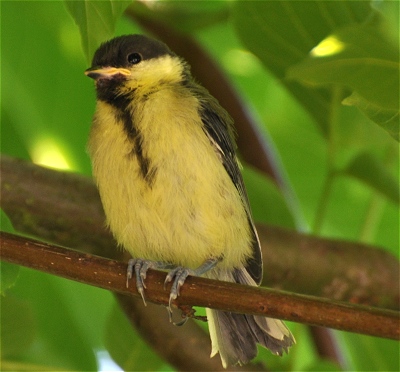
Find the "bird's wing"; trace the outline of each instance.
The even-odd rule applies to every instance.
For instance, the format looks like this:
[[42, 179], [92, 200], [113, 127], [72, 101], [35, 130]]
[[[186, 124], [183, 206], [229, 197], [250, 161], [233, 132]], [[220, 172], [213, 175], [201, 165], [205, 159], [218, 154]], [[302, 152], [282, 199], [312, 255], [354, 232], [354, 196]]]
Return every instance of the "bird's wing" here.
[[217, 101], [208, 97], [204, 100], [200, 99], [201, 108], [200, 113], [201, 119], [203, 123], [205, 132], [220, 158], [223, 165], [235, 186], [242, 200], [252, 232], [253, 250], [253, 257], [247, 261], [246, 269], [256, 283], [260, 284], [262, 277], [262, 264], [261, 249], [259, 240], [255, 226], [252, 217], [248, 198], [241, 173], [239, 168], [239, 164], [235, 154], [235, 143], [234, 134], [232, 126], [232, 120], [225, 110], [221, 110]]

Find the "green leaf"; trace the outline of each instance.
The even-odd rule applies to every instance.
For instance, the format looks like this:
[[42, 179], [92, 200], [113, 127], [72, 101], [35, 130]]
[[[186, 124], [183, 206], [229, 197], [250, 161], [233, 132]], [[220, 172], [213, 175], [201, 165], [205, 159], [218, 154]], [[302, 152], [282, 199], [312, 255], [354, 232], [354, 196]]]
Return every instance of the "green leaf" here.
[[335, 332], [339, 337], [345, 347], [346, 346], [345, 352], [352, 363], [354, 371], [398, 371], [400, 366], [399, 345], [397, 340], [392, 340], [344, 332]]
[[12, 288], [17, 280], [19, 273], [20, 267], [17, 265], [12, 264], [7, 262], [0, 261], [0, 295], [5, 295], [7, 290], [8, 289]]
[[101, 43], [113, 37], [117, 21], [120, 17], [126, 8], [130, 5], [132, 1], [114, 1], [110, 0], [106, 1], [100, 0], [87, 0], [83, 1], [65, 1], [67, 9], [74, 19], [80, 30], [83, 50], [86, 58], [89, 64], [95, 51]]
[[338, 30], [326, 38], [316, 47], [310, 53], [304, 60], [288, 69], [287, 78], [311, 85], [337, 85], [351, 90], [353, 94], [342, 102], [346, 105], [356, 105], [365, 115], [389, 132], [392, 137], [398, 140], [399, 136], [399, 72], [400, 66], [398, 57], [399, 53], [398, 47], [384, 34], [375, 26], [367, 26], [351, 25]]
[[22, 355], [33, 342], [36, 334], [36, 324], [31, 306], [28, 301], [25, 301], [13, 296], [5, 296], [1, 301], [1, 358], [4, 362], [4, 359]]
[[129, 9], [131, 13], [142, 18], [146, 18], [156, 22], [167, 24], [170, 27], [185, 33], [196, 31], [227, 20], [229, 15], [230, 5], [228, 1], [201, 0], [203, 1], [171, 1], [145, 2], [137, 1], [133, 2]]
[[[7, 289], [13, 287], [18, 277], [20, 268], [16, 265], [6, 262], [0, 261], [0, 295], [5, 295]], [[1, 231], [12, 233], [14, 233], [14, 229], [11, 222], [5, 213], [1, 208], [0, 211], [0, 225]]]
[[345, 98], [342, 102], [342, 104], [351, 106], [355, 106], [366, 116], [371, 120], [382, 127], [385, 130], [395, 139], [399, 141], [400, 124], [399, 121], [399, 111], [394, 109], [385, 109], [378, 105], [374, 104], [369, 101], [365, 99], [357, 93], [353, 92], [349, 97]]
[[261, 222], [293, 228], [295, 226], [294, 219], [283, 196], [272, 181], [250, 167], [246, 166], [242, 172], [246, 187], [248, 193], [254, 220]]
[[[0, 211], [0, 227], [1, 231], [12, 233], [16, 232], [15, 231], [10, 220], [6, 214], [1, 208]], [[3, 186], [1, 187], [7, 187], [7, 185]]]
[[368, 101], [385, 109], [399, 110], [399, 71], [398, 48], [390, 44], [386, 38], [376, 28], [351, 25], [335, 32], [322, 41], [303, 61], [289, 68], [287, 77], [308, 84], [338, 84], [350, 88]]
[[400, 204], [399, 187], [398, 179], [387, 170], [384, 164], [380, 163], [377, 158], [370, 153], [364, 152], [356, 156], [345, 169], [344, 172], [358, 179], [384, 195], [397, 204]]
[[115, 304], [110, 313], [105, 330], [105, 345], [109, 353], [115, 362], [125, 371], [153, 371], [162, 370], [159, 368], [165, 364], [160, 357], [156, 355], [134, 330], [121, 310], [120, 307]]
[[[35, 339], [31, 347], [21, 350], [21, 358], [28, 363], [42, 366], [36, 370], [71, 371], [96, 371], [96, 360], [94, 350], [98, 350], [101, 346], [100, 342], [101, 328], [103, 324], [100, 320], [107, 304], [105, 299], [112, 296], [107, 292], [98, 288], [92, 287], [26, 268], [21, 268], [18, 284], [9, 291], [10, 295], [17, 297], [28, 304], [34, 317], [33, 323], [25, 331], [35, 330]], [[18, 319], [25, 317], [23, 308], [15, 308], [13, 313], [9, 313], [11, 323], [18, 324]]]
[[305, 367], [304, 371], [322, 371], [326, 372], [331, 371], [343, 371], [343, 369], [338, 365], [331, 361], [321, 359], [314, 362], [306, 368]]
[[332, 94], [330, 87], [309, 87], [302, 85], [297, 82], [284, 80], [288, 69], [306, 58], [309, 52], [325, 38], [340, 27], [351, 24], [359, 25], [376, 13], [371, 9], [369, 1], [239, 1], [235, 3], [233, 15], [236, 29], [242, 41], [247, 48], [260, 58], [264, 65], [275, 74], [296, 98], [310, 113], [317, 122], [324, 134], [328, 135], [328, 124]]

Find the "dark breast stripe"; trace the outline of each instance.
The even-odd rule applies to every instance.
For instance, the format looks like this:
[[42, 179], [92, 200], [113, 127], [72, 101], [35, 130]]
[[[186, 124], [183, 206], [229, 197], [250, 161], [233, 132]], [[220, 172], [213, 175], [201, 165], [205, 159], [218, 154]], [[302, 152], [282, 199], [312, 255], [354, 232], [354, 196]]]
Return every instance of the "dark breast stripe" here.
[[97, 97], [116, 108], [115, 115], [118, 122], [122, 121], [124, 131], [126, 134], [127, 138], [132, 144], [132, 150], [129, 155], [137, 158], [140, 168], [140, 172], [143, 177], [149, 186], [152, 186], [156, 172], [156, 171], [151, 165], [150, 159], [144, 155], [143, 146], [143, 139], [141, 134], [134, 125], [134, 118], [129, 107], [131, 100], [130, 96], [116, 95], [114, 91], [112, 95], [109, 92], [107, 96]]

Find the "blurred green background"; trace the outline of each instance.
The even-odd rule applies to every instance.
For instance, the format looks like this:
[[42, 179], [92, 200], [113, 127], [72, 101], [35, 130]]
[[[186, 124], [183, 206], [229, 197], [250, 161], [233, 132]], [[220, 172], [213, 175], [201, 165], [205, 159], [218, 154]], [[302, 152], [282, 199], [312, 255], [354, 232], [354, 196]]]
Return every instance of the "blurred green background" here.
[[[245, 164], [244, 175], [256, 220], [287, 227], [301, 226], [304, 231], [324, 236], [364, 242], [380, 246], [398, 256], [399, 242], [398, 196], [392, 189], [398, 190], [398, 144], [382, 121], [368, 119], [372, 105], [362, 114], [357, 107], [334, 103], [326, 111], [323, 124], [288, 91], [288, 81], [278, 77], [280, 72], [269, 55], [257, 54], [257, 47], [268, 38], [270, 24], [253, 22], [246, 17], [257, 7], [272, 6], [270, 2], [211, 2], [172, 2], [168, 15], [183, 30], [189, 31], [218, 62], [258, 120], [262, 133], [271, 138], [298, 201], [298, 214], [291, 215], [282, 196], [267, 179]], [[90, 163], [85, 148], [95, 104], [94, 83], [82, 73], [90, 64], [83, 53], [80, 32], [63, 1], [1, 1], [1, 153], [30, 160], [36, 163], [90, 175]], [[129, 363], [123, 368], [133, 370], [174, 370], [151, 351], [129, 326], [108, 292], [21, 267], [17, 280], [1, 299], [2, 370], [120, 370], [107, 353], [116, 345], [128, 345]], [[340, 332], [335, 332], [344, 356], [344, 370], [399, 371], [398, 342]], [[259, 356], [273, 370], [342, 370], [339, 366], [319, 360], [305, 326], [291, 324], [297, 344], [285, 358], [277, 358], [264, 351]], [[375, 1], [374, 5], [385, 21], [388, 40], [398, 33], [398, 1]], [[113, 34], [112, 24], [115, 20], [115, 35], [144, 32], [126, 17], [117, 14], [105, 32]], [[304, 75], [300, 68], [310, 62], [305, 58], [296, 73], [310, 84], [315, 84], [317, 78]], [[77, 13], [86, 7], [91, 15], [96, 2], [75, 2]], [[88, 37], [87, 50], [95, 50], [94, 41]], [[7, 231], [7, 219], [3, 216], [2, 229]], [[319, 21], [310, 14], [310, 25]], [[380, 112], [393, 113], [390, 108], [381, 108]], [[292, 18], [298, 20], [308, 16], [303, 14]], [[347, 8], [335, 16], [343, 17]], [[331, 8], [333, 18], [334, 11], [340, 12], [340, 8]], [[327, 85], [332, 93], [337, 89]], [[270, 50], [280, 50], [276, 45]], [[369, 2], [362, 2], [367, 9]]]

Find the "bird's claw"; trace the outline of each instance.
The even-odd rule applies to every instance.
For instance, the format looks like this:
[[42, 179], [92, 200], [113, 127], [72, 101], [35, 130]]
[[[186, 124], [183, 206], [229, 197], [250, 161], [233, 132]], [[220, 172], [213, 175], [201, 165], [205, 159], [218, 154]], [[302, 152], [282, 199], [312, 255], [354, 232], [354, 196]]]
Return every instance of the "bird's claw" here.
[[176, 267], [168, 273], [164, 282], [164, 290], [168, 282], [173, 282], [172, 285], [169, 298], [169, 303], [167, 309], [169, 314], [170, 322], [172, 322], [172, 314], [171, 305], [174, 300], [180, 295], [180, 289], [189, 275], [193, 275], [195, 274], [193, 270], [181, 267]]
[[168, 273], [164, 282], [164, 289], [166, 289], [166, 284], [173, 281], [172, 285], [169, 298], [169, 302], [167, 308], [168, 313], [169, 317], [169, 321], [176, 326], [180, 326], [184, 325], [187, 321], [189, 317], [185, 317], [185, 318], [179, 322], [174, 322], [172, 318], [173, 313], [171, 306], [172, 302], [180, 295], [180, 288], [184, 283], [188, 275], [193, 275], [193, 270], [188, 269], [181, 267], [176, 267]]
[[139, 292], [146, 306], [146, 303], [144, 293], [144, 289], [146, 289], [145, 281], [148, 269], [171, 269], [166, 276], [164, 283], [164, 289], [166, 289], [166, 285], [170, 282], [172, 283], [167, 309], [169, 316], [170, 322], [178, 326], [186, 323], [187, 317], [184, 320], [177, 323], [173, 322], [172, 317], [172, 311], [171, 306], [173, 301], [177, 299], [180, 294], [180, 290], [189, 275], [194, 276], [199, 276], [215, 267], [217, 263], [222, 259], [220, 258], [211, 258], [207, 260], [200, 266], [196, 269], [191, 269], [180, 266], [176, 266], [172, 264], [140, 259], [130, 259], [128, 263], [127, 272], [127, 280], [126, 285], [129, 286], [129, 280], [133, 277], [133, 273], [135, 273], [137, 291]]
[[144, 293], [144, 289], [146, 289], [145, 280], [147, 275], [147, 271], [152, 268], [158, 268], [159, 264], [156, 262], [140, 259], [131, 259], [128, 261], [127, 274], [127, 279], [126, 283], [127, 289], [129, 286], [129, 281], [133, 276], [133, 272], [135, 273], [136, 283], [136, 287], [138, 292], [141, 296], [143, 300], [145, 306], [147, 306], [145, 299]]

